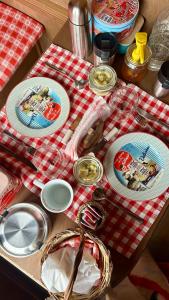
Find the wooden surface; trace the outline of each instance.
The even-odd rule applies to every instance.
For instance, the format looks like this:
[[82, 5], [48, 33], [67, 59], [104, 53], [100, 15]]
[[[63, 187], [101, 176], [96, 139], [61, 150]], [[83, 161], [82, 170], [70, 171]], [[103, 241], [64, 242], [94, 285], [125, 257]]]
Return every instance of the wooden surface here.
[[[165, 206], [158, 217], [156, 222], [151, 228], [131, 258], [129, 259], [126, 258], [112, 249], [110, 248], [113, 265], [113, 271], [111, 284], [113, 288], [115, 286], [122, 280], [123, 280], [132, 269], [136, 263], [149, 242], [159, 223], [167, 209], [168, 204], [167, 202]], [[42, 254], [42, 250], [35, 254], [29, 257], [23, 258], [16, 258], [8, 256], [3, 250], [0, 250], [0, 255], [40, 285], [44, 287], [40, 279], [40, 263]], [[52, 230], [48, 238], [48, 241], [52, 237], [57, 233], [63, 231], [68, 228], [73, 228], [77, 225], [66, 216], [62, 213], [63, 214], [51, 214], [48, 212], [52, 221], [52, 226], [53, 224]], [[25, 188], [23, 187], [17, 195], [14, 200], [12, 204], [23, 202], [25, 201], [35, 203], [41, 205], [40, 199], [34, 195]]]
[[149, 34], [150, 32], [152, 27], [158, 15], [161, 11], [167, 7], [169, 8], [169, 0], [140, 0], [140, 11], [143, 15], [145, 18], [145, 23], [144, 30], [146, 30]]
[[[45, 26], [46, 32], [41, 43], [44, 51], [54, 39], [59, 41], [59, 38], [64, 27], [68, 19], [67, 7], [69, 0], [23, 0], [25, 1], [17, 0], [3, 0], [3, 2], [16, 8], [30, 16], [40, 22]], [[140, 0], [140, 11], [145, 18], [145, 23], [144, 30], [147, 30], [149, 33], [156, 18], [160, 11], [168, 6], [169, 8], [169, 0]], [[70, 36], [69, 29], [68, 30], [65, 39]]]
[[57, 2], [58, 1], [44, 0], [23, 0], [25, 1], [17, 0], [4, 0], [1, 2], [3, 2], [19, 10], [33, 18], [38, 21], [42, 24], [44, 25], [46, 32], [43, 37], [41, 43], [43, 50], [45, 50], [53, 40], [56, 36], [62, 29], [67, 19], [67, 9], [62, 6], [57, 4], [62, 2], [61, 0]]
[[[67, 0], [63, 1], [59, 0], [27, 0], [23, 1], [17, 0], [5, 0], [4, 2], [21, 10], [45, 25], [47, 34], [46, 33], [47, 44], [54, 40], [56, 44], [71, 50], [71, 45], [69, 29], [69, 25], [67, 21], [67, 10], [64, 8]], [[112, 278], [112, 286], [117, 285], [131, 270], [139, 258], [144, 249], [148, 244], [155, 230], [162, 219], [168, 205], [168, 203], [166, 203], [155, 224], [151, 228], [144, 239], [142, 241], [132, 257], [128, 259], [112, 250], [111, 253], [114, 266]], [[19, 269], [41, 285], [40, 278], [40, 266], [41, 252], [29, 257], [21, 259], [10, 257], [2, 251], [0, 251], [0, 255], [2, 256]], [[156, 14], [160, 4], [160, 9], [167, 4], [169, 4], [169, 0], [158, 1], [143, 0], [143, 14], [149, 15], [146, 25], [149, 29], [155, 17], [154, 11]], [[49, 238], [55, 234], [69, 227], [74, 227], [75, 223], [70, 220], [63, 214], [56, 215], [52, 213], [51, 218], [53, 221], [53, 229]], [[24, 201], [35, 202], [40, 204], [40, 200], [33, 195], [24, 187], [18, 194], [14, 202], [20, 202]], [[151, 94], [153, 85], [156, 78], [156, 73], [148, 72], [144, 79], [139, 85]], [[164, 101], [169, 102], [169, 97]], [[57, 6], [58, 2], [62, 6]]]

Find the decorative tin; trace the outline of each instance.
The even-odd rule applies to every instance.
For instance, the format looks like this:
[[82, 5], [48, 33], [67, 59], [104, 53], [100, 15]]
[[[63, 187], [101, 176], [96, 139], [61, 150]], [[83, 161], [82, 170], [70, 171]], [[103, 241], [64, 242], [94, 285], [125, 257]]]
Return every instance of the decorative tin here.
[[104, 0], [94, 0], [93, 7], [94, 12], [94, 16], [96, 17], [98, 22], [102, 22], [106, 25], [112, 26], [115, 27], [122, 28], [130, 24], [135, 18], [138, 13], [139, 9], [139, 1], [137, 0], [108, 0], [110, 1]]

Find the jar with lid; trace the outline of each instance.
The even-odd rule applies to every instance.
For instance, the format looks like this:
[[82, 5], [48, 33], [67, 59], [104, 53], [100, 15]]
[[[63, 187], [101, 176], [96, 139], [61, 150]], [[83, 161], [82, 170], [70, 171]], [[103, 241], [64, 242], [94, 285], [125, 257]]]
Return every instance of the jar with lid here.
[[124, 80], [128, 82], [138, 84], [144, 77], [147, 70], [147, 67], [152, 54], [150, 47], [146, 45], [144, 51], [144, 61], [142, 64], [133, 60], [132, 55], [133, 52], [136, 47], [136, 44], [132, 44], [128, 49], [126, 54], [124, 58], [124, 60], [121, 71], [121, 75]]
[[117, 79], [117, 75], [114, 69], [111, 67], [107, 65], [99, 65], [101, 66], [93, 67], [91, 70], [89, 74], [89, 86], [92, 91], [97, 95], [102, 96], [108, 95], [113, 89], [116, 83]]
[[100, 161], [93, 155], [88, 155], [80, 158], [75, 162], [73, 169], [73, 173], [75, 178], [81, 185], [88, 186], [97, 184], [102, 178], [103, 176], [103, 167]]

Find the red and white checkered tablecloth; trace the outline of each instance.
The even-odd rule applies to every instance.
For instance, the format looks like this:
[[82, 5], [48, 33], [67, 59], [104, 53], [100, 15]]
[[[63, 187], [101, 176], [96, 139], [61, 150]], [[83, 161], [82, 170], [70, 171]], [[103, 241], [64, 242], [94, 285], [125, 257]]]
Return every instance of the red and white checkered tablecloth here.
[[[0, 115], [1, 127], [6, 128], [17, 137], [22, 139], [26, 143], [36, 148], [40, 146], [49, 146], [49, 148], [53, 145], [57, 148], [64, 151], [64, 146], [61, 141], [72, 122], [80, 113], [82, 116], [89, 106], [96, 98], [87, 85], [83, 90], [76, 89], [73, 85], [72, 80], [50, 68], [45, 65], [47, 61], [63, 69], [69, 74], [75, 78], [82, 78], [86, 79], [89, 69], [91, 68], [91, 64], [77, 58], [68, 51], [52, 44], [37, 63], [32, 70], [28, 77], [41, 76], [46, 76], [54, 79], [61, 83], [66, 90], [70, 98], [71, 108], [69, 118], [65, 125], [62, 128], [52, 135], [43, 139], [35, 139], [22, 136], [9, 126], [6, 118], [5, 111], [2, 111]], [[104, 208], [107, 215], [104, 226], [97, 234], [105, 244], [115, 249], [120, 253], [128, 257], [132, 255], [156, 219], [164, 205], [169, 195], [168, 191], [157, 199], [141, 202], [131, 201], [123, 199], [112, 190], [104, 176], [103, 184], [111, 200], [127, 208], [144, 219], [143, 225], [125, 213], [115, 208], [110, 204], [106, 204]], [[145, 110], [149, 111], [162, 120], [169, 123], [169, 107], [160, 101], [154, 98], [136, 86], [130, 85], [127, 90], [128, 95], [126, 100], [124, 113], [119, 115], [119, 107], [123, 104], [116, 99], [113, 104], [113, 112], [110, 118], [106, 121], [105, 128], [105, 133], [109, 131], [115, 125], [120, 127], [119, 131], [119, 135], [136, 130], [143, 131], [142, 127], [139, 126], [135, 120], [132, 113], [127, 112], [131, 108], [131, 104], [137, 92], [139, 97], [139, 103]], [[69, 209], [65, 212], [68, 217], [75, 220], [80, 206], [90, 200], [94, 187], [85, 187], [81, 186], [76, 183], [72, 173], [72, 165], [70, 164], [61, 171], [61, 177], [69, 182], [73, 186], [74, 192], [74, 198], [73, 203]], [[28, 167], [23, 168], [23, 164], [8, 155], [0, 152], [0, 159], [13, 166], [13, 170], [17, 173], [21, 173], [25, 186], [33, 192], [39, 194], [39, 190], [33, 185], [33, 180], [37, 177], [44, 182], [48, 180], [40, 173], [35, 173]], [[19, 153], [31, 159], [30, 155], [25, 153], [25, 149], [21, 143], [18, 148], [16, 142], [7, 137], [2, 139], [4, 143]], [[150, 123], [150, 127], [145, 127], [144, 131], [153, 132], [156, 128], [155, 135], [169, 137], [169, 131], [163, 128], [156, 123]], [[106, 151], [110, 144], [109, 142], [97, 156], [102, 160]], [[119, 86], [125, 85], [123, 81], [118, 81]], [[47, 164], [47, 153], [43, 160]], [[111, 98], [106, 100], [112, 100], [112, 95]]]
[[35, 20], [14, 8], [11, 7], [1, 2], [0, 5], [0, 91], [2, 90], [16, 70], [41, 36], [44, 31], [44, 26]]

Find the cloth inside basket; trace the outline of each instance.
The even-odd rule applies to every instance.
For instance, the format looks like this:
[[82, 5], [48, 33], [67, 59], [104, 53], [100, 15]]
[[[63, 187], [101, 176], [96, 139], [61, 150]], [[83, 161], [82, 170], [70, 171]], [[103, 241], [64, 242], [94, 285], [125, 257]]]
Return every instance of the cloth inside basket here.
[[[42, 265], [41, 279], [49, 291], [53, 293], [62, 292], [66, 290], [72, 270], [77, 253], [80, 241], [79, 237], [76, 237], [60, 244], [59, 247], [55, 248], [48, 256]], [[73, 291], [77, 293], [84, 294], [88, 294], [92, 287], [98, 285], [101, 277], [101, 272], [98, 266], [97, 262], [99, 258], [99, 250], [96, 244], [90, 240], [86, 240], [85, 243], [82, 260], [79, 266], [77, 276], [73, 287]]]

